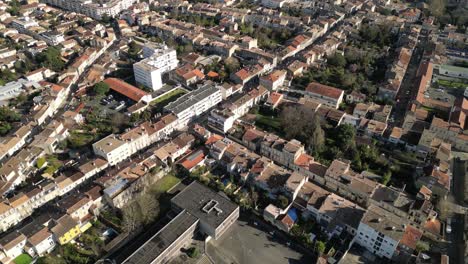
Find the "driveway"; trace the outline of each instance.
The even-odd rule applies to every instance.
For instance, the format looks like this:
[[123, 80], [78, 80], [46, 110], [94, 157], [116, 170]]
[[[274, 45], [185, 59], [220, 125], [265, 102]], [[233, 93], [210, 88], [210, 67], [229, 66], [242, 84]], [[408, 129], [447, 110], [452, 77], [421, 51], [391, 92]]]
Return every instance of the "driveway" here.
[[239, 264], [291, 264], [312, 263], [312, 259], [303, 255], [303, 254], [292, 249], [286, 245], [286, 241], [281, 240], [258, 228], [242, 220], [238, 220], [221, 238], [216, 241], [212, 241], [207, 244], [207, 252], [214, 262], [218, 264], [230, 264], [234, 263]]

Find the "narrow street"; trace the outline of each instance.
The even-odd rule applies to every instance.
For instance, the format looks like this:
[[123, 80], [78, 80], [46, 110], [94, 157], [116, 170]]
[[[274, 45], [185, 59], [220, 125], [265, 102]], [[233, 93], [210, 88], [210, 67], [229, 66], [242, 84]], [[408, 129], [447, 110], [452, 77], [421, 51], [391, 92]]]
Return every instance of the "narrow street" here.
[[398, 93], [396, 97], [396, 103], [394, 107], [393, 118], [393, 126], [401, 127], [404, 121], [404, 118], [409, 107], [409, 104], [413, 97], [413, 93], [417, 91], [415, 91], [416, 76], [418, 68], [422, 58], [423, 51], [418, 47], [422, 44], [419, 43], [415, 49], [412, 56], [409, 64]]

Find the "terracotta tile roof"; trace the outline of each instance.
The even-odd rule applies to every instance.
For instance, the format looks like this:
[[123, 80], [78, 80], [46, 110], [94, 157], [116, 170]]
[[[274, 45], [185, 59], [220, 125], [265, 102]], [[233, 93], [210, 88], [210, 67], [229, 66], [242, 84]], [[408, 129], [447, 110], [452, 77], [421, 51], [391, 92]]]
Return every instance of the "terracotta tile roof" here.
[[407, 226], [406, 227], [405, 232], [401, 240], [400, 239], [400, 243], [414, 250], [416, 247], [417, 242], [421, 239], [422, 235], [422, 232], [414, 227], [413, 227], [409, 225]]
[[286, 213], [284, 217], [283, 217], [281, 221], [288, 229], [292, 228], [292, 227], [294, 224], [294, 220], [287, 214]]
[[338, 99], [344, 92], [343, 90], [333, 87], [314, 82], [310, 83], [306, 88], [307, 93], [308, 92], [317, 94], [331, 98]]
[[272, 92], [270, 95], [270, 96], [267, 101], [267, 103], [271, 104], [271, 105], [275, 106], [280, 103], [283, 97], [283, 94], [276, 92]]
[[42, 242], [52, 235], [48, 230], [48, 228], [46, 227], [40, 230], [40, 231], [28, 238], [28, 242], [34, 246], [36, 246]]
[[207, 73], [207, 76], [211, 78], [214, 78], [219, 77], [219, 74], [213, 71], [211, 71]]
[[216, 134], [214, 134], [210, 136], [205, 143], [205, 145], [210, 145], [224, 138], [223, 137], [223, 136]]
[[88, 196], [88, 197], [94, 201], [101, 197], [102, 196], [101, 191], [102, 191], [102, 187], [97, 185], [95, 186], [89, 190], [84, 193]]
[[398, 127], [394, 127], [392, 130], [390, 137], [398, 139], [400, 139], [402, 135], [402, 129]]
[[286, 72], [281, 70], [277, 70], [268, 75], [260, 77], [264, 80], [267, 80], [273, 82], [277, 81], [279, 79], [283, 76], [286, 75]]
[[205, 154], [203, 150], [201, 149], [199, 149], [195, 151], [189, 154], [189, 155], [182, 159], [181, 164], [185, 169], [190, 170], [205, 160]]
[[447, 174], [434, 167], [432, 170], [431, 175], [429, 175], [437, 179], [438, 183], [439, 183], [449, 190], [450, 186], [450, 176]]
[[441, 224], [439, 220], [435, 219], [433, 220], [428, 220], [424, 225], [424, 229], [429, 232], [434, 234], [439, 235], [441, 234]]
[[108, 78], [104, 80], [104, 82], [109, 85], [110, 89], [111, 89], [116, 92], [125, 96], [136, 102], [138, 102], [145, 96], [149, 94], [146, 92], [117, 78]]

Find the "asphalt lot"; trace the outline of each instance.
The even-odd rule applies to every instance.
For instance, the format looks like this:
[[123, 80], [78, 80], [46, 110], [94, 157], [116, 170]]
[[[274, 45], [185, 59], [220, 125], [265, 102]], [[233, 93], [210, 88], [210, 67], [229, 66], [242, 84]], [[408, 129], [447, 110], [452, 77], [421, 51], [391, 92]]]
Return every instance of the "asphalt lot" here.
[[263, 263], [274, 264], [291, 264], [312, 263], [312, 259], [303, 255], [303, 254], [292, 249], [286, 245], [286, 241], [281, 240], [258, 228], [242, 220], [238, 220], [219, 240], [209, 242], [207, 246], [207, 252], [214, 262], [218, 264], [259, 264]]

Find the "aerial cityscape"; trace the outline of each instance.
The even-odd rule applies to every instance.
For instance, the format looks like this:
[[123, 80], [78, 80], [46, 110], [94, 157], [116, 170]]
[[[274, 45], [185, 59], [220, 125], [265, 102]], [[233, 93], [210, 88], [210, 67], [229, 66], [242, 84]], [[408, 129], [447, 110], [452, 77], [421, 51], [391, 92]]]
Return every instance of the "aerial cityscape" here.
[[468, 0], [0, 0], [0, 264], [313, 264], [403, 263], [408, 264], [468, 264]]

